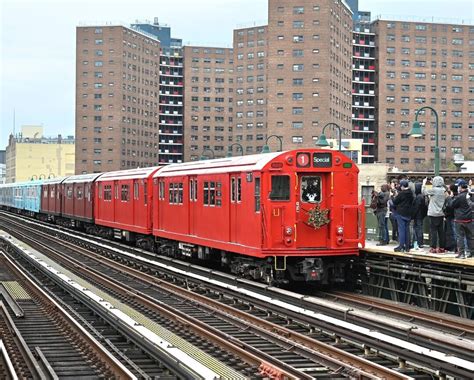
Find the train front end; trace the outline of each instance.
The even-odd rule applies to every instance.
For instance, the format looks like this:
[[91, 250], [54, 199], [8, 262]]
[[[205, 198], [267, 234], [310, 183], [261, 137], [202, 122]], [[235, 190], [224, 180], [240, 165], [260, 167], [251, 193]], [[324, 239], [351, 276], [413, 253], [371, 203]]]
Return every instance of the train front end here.
[[262, 186], [263, 194], [268, 194], [262, 205], [262, 226], [264, 230], [263, 255], [273, 259], [275, 278], [284, 277], [292, 281], [315, 282], [323, 284], [342, 282], [346, 280], [353, 261], [365, 243], [365, 215], [364, 204], [358, 201], [358, 167], [342, 153], [337, 151], [309, 149], [281, 153], [265, 166], [262, 172]]

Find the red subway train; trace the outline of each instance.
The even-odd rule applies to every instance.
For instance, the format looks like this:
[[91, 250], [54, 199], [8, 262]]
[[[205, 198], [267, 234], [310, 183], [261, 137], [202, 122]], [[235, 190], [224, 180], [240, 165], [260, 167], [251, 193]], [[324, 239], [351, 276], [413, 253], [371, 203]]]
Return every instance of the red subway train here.
[[[351, 261], [365, 243], [365, 218], [364, 205], [358, 203], [358, 167], [341, 152], [315, 149], [302, 149], [289, 151], [191, 162], [160, 167], [142, 168], [97, 174], [87, 174], [42, 181], [39, 210], [29, 213], [40, 219], [53, 221], [58, 224], [79, 228], [96, 235], [129, 241], [144, 249], [171, 256], [217, 261], [236, 275], [274, 284], [291, 281], [323, 283], [344, 282]], [[11, 210], [17, 202], [7, 198], [18, 193], [10, 189], [14, 184], [0, 186], [0, 205]]]

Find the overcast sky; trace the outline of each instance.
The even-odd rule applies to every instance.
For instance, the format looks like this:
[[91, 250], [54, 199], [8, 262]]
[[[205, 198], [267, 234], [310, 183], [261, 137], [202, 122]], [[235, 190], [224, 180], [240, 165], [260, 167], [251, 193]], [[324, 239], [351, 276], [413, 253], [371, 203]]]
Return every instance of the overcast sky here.
[[[233, 28], [267, 23], [267, 0], [79, 0], [52, 0], [48, 1], [32, 0], [0, 0], [0, 150], [5, 147], [13, 126], [13, 109], [16, 109], [16, 131], [23, 124], [43, 124], [46, 135], [74, 135], [75, 71], [75, 27], [82, 24], [113, 22], [131, 23], [137, 20], [151, 20], [157, 16], [160, 22], [172, 26], [172, 36], [182, 38], [185, 44], [192, 44], [231, 47]], [[474, 23], [474, 0], [359, 0], [359, 9], [372, 11], [372, 16], [383, 15], [403, 17], [410, 21], [419, 16], [428, 20], [443, 17], [446, 22]]]

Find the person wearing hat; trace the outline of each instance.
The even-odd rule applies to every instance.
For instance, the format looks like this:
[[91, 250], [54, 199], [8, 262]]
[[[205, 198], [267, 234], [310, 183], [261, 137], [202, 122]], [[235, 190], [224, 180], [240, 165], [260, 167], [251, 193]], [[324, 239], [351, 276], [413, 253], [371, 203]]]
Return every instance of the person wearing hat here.
[[409, 182], [406, 180], [400, 180], [400, 187], [401, 190], [394, 199], [393, 202], [395, 208], [398, 227], [399, 245], [393, 250], [396, 252], [409, 252], [410, 248], [410, 222], [412, 217], [414, 204], [414, 195], [409, 186]]
[[[466, 255], [465, 251], [468, 250], [468, 257], [474, 256], [474, 227], [471, 207], [469, 203], [469, 197], [468, 183], [464, 180], [459, 180], [458, 183], [459, 189], [459, 193], [454, 199], [452, 205], [454, 209], [454, 219], [457, 236], [457, 258], [465, 259]], [[467, 243], [467, 248], [465, 245], [465, 240]]]
[[432, 181], [433, 186], [432, 189], [427, 189], [426, 186], [427, 178], [424, 179], [422, 183], [422, 193], [429, 196], [428, 210], [427, 214], [429, 218], [430, 226], [430, 236], [431, 240], [430, 245], [430, 253], [444, 253], [445, 251], [444, 215], [443, 208], [446, 196], [445, 192], [444, 179], [440, 176], [435, 176]]

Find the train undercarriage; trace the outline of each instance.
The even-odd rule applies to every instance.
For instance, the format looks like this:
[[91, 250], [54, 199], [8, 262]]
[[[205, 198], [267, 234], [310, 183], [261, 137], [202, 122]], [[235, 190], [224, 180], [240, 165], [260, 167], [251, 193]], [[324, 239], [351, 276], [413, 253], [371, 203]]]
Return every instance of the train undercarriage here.
[[244, 278], [261, 282], [272, 285], [281, 285], [289, 283], [308, 283], [318, 285], [330, 285], [344, 283], [348, 281], [355, 256], [306, 257], [272, 256], [261, 259], [255, 258], [217, 249], [145, 235], [98, 225], [62, 217], [53, 217], [42, 214], [31, 215], [32, 213], [18, 212], [21, 214], [52, 223], [65, 227], [77, 229], [93, 235], [113, 240], [121, 240], [145, 250], [170, 257], [210, 263], [217, 265], [235, 275]]

